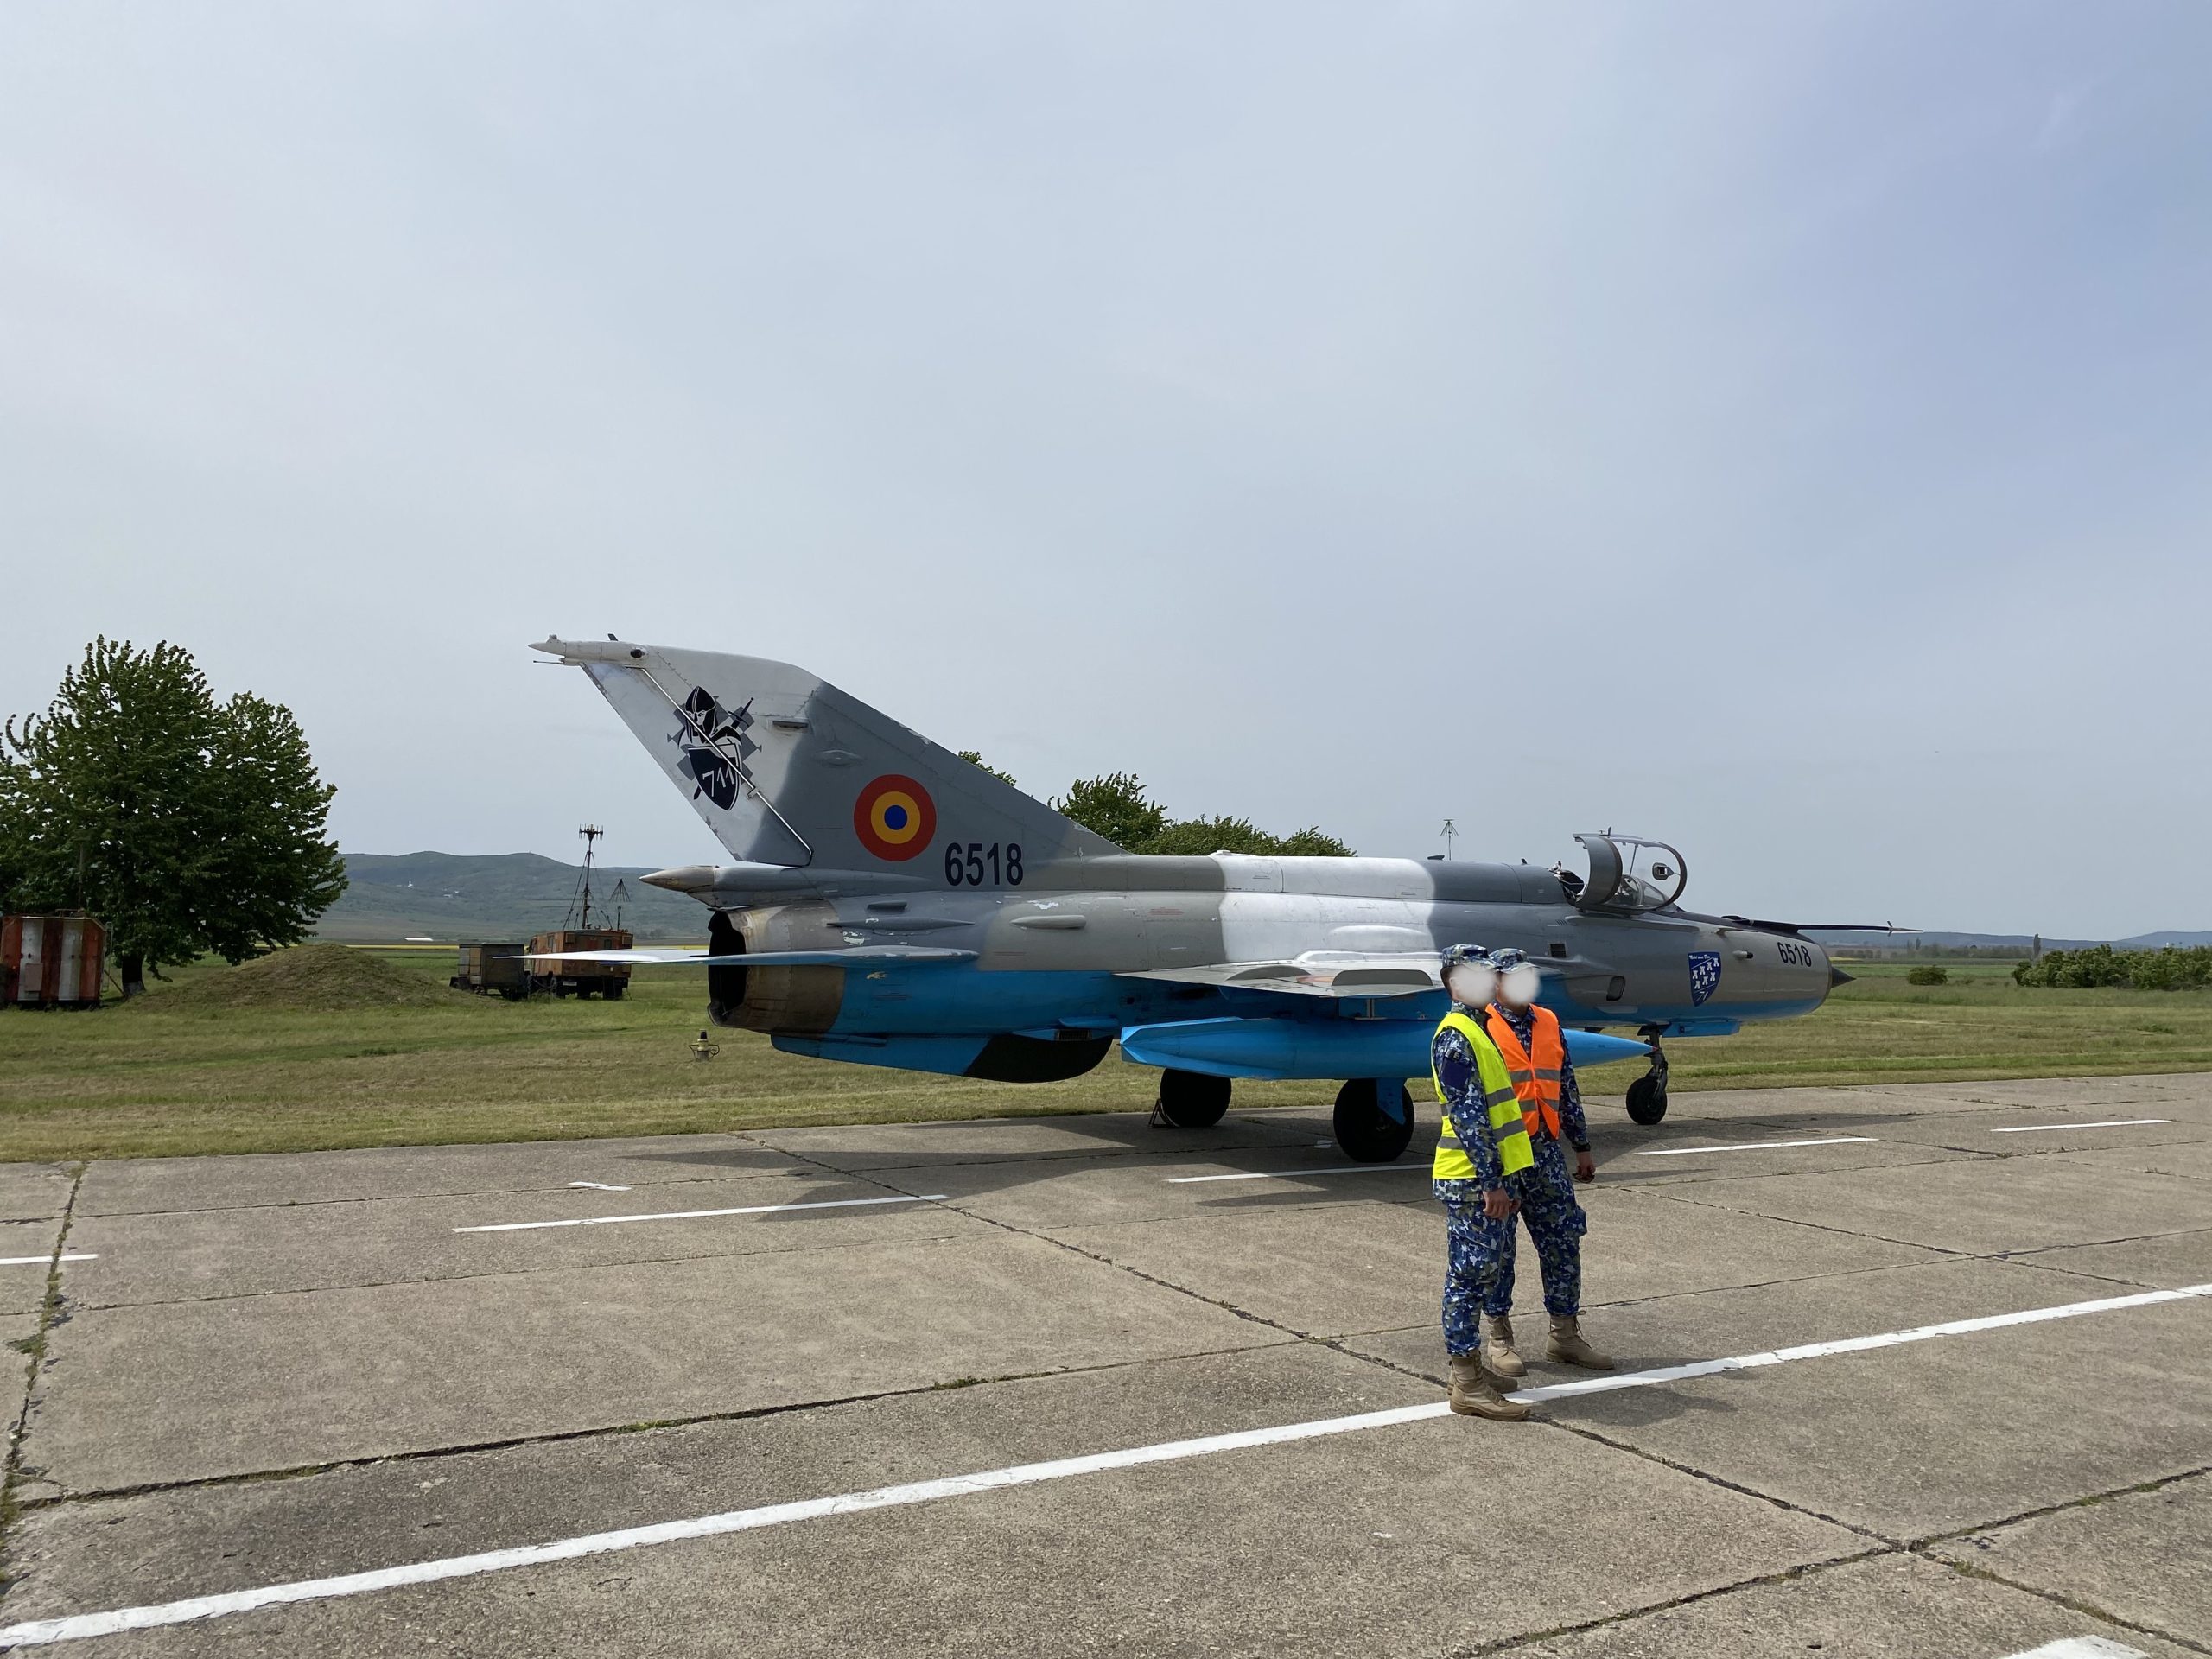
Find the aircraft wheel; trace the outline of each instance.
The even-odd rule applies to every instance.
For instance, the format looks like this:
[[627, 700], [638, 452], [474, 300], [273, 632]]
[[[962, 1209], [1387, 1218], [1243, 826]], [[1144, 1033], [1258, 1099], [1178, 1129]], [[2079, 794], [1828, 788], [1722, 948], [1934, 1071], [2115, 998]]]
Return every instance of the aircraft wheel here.
[[[1333, 1123], [1336, 1140], [1345, 1155], [1358, 1163], [1388, 1163], [1403, 1154], [1412, 1139], [1415, 1119], [1410, 1095], [1402, 1083], [1382, 1084], [1379, 1093], [1376, 1079], [1347, 1080], [1337, 1096]], [[1397, 1093], [1395, 1106], [1389, 1103], [1387, 1090], [1394, 1086]]]
[[1157, 1102], [1158, 1114], [1173, 1126], [1185, 1128], [1200, 1128], [1213, 1126], [1224, 1116], [1230, 1101], [1232, 1084], [1229, 1078], [1170, 1069], [1162, 1072]]
[[1668, 1109], [1668, 1094], [1654, 1077], [1648, 1075], [1631, 1081], [1626, 1091], [1627, 1113], [1634, 1122], [1645, 1126], [1656, 1125], [1662, 1120]]

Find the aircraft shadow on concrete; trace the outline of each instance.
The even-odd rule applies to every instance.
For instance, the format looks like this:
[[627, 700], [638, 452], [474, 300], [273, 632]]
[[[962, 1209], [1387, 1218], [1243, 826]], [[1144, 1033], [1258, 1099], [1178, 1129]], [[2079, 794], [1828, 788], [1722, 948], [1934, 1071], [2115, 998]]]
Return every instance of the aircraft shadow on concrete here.
[[[1347, 1161], [1332, 1143], [1329, 1109], [1270, 1109], [1264, 1117], [1232, 1115], [1215, 1129], [1159, 1129], [1136, 1111], [1005, 1119], [1007, 1134], [1043, 1122], [1079, 1144], [1011, 1147], [1002, 1152], [966, 1144], [933, 1155], [931, 1141], [988, 1139], [991, 1131], [972, 1118], [853, 1128], [853, 1140], [819, 1140], [788, 1149], [760, 1139], [728, 1147], [696, 1146], [636, 1154], [639, 1161], [758, 1174], [763, 1148], [856, 1180], [927, 1185], [932, 1170], [960, 1171], [963, 1198], [1017, 1189], [1083, 1166], [1280, 1166], [1280, 1180], [1198, 1195], [1202, 1214], [1341, 1205], [1355, 1202], [1417, 1205], [1433, 1202], [1427, 1183], [1392, 1172], [1426, 1166], [1436, 1117], [1418, 1107], [1414, 1147], [1395, 1165], [1376, 1166], [1376, 1185], [1363, 1188], [1359, 1175], [1337, 1173], [1301, 1180], [1296, 1161], [1309, 1157], [1313, 1169], [1341, 1170]], [[1605, 1116], [1600, 1104], [1592, 1123], [1602, 1185], [1660, 1184], [1692, 1176], [1694, 1160], [1636, 1160], [1646, 1149], [1688, 1149], [1691, 1145], [1863, 1133], [1876, 1140], [1897, 1115], [1834, 1110], [1638, 1126]], [[868, 1137], [877, 1128], [894, 1129], [906, 1143], [896, 1152]], [[789, 1211], [784, 1222], [836, 1217], [839, 1211]], [[1979, 1150], [1917, 1141], [1928, 1152]], [[1695, 1179], [1712, 1179], [1720, 1172], [1697, 1165]], [[1767, 1172], [1745, 1168], [1746, 1179]]]
[[[932, 1171], [960, 1171], [963, 1198], [1015, 1189], [1082, 1168], [1155, 1167], [1164, 1179], [1177, 1166], [1225, 1173], [1249, 1158], [1255, 1169], [1281, 1163], [1282, 1181], [1264, 1184], [1268, 1190], [1205, 1193], [1199, 1201], [1205, 1211], [1338, 1205], [1361, 1198], [1393, 1203], [1432, 1202], [1427, 1183], [1383, 1171], [1427, 1167], [1430, 1150], [1418, 1123], [1414, 1147], [1395, 1165], [1376, 1165], [1380, 1180], [1405, 1183], [1406, 1193], [1358, 1193], [1344, 1186], [1360, 1176], [1325, 1176], [1301, 1185], [1294, 1159], [1311, 1157], [1313, 1169], [1342, 1169], [1347, 1161], [1332, 1139], [1328, 1107], [1305, 1113], [1272, 1113], [1264, 1120], [1230, 1116], [1215, 1129], [1154, 1129], [1144, 1114], [1126, 1112], [1005, 1120], [1010, 1134], [1020, 1125], [1043, 1122], [1094, 1144], [992, 1150], [963, 1145], [948, 1155], [932, 1155], [927, 1141], [977, 1135], [977, 1119], [854, 1128], [851, 1142], [816, 1141], [787, 1149], [762, 1140], [730, 1148], [696, 1146], [634, 1154], [637, 1161], [760, 1174], [759, 1155], [764, 1148], [857, 1180], [929, 1185]], [[912, 1161], [885, 1161], [898, 1155], [878, 1142], [859, 1139], [876, 1128], [894, 1128], [906, 1139]], [[779, 1220], [836, 1217], [837, 1211], [792, 1211]]]

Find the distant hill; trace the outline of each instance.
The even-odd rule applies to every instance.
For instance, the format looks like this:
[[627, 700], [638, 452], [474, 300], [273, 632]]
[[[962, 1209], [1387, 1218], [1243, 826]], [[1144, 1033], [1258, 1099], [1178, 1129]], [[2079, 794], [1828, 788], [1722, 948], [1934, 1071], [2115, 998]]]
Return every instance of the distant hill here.
[[[1808, 936], [1827, 946], [1865, 950], [1904, 950], [1916, 942], [1920, 949], [1978, 949], [1986, 950], [2015, 950], [2025, 957], [2033, 945], [2031, 934], [2002, 934], [1931, 931], [1916, 933], [1889, 935], [1879, 933], [1814, 931]], [[2078, 950], [2102, 943], [2126, 949], [2153, 949], [2170, 944], [2186, 946], [2212, 944], [2212, 931], [2175, 931], [2140, 934], [2122, 939], [2099, 940], [2046, 937], [2041, 940], [2044, 950]]]
[[[327, 941], [358, 943], [391, 941], [417, 934], [444, 942], [523, 940], [537, 931], [559, 927], [571, 912], [582, 867], [533, 854], [465, 855], [421, 852], [400, 855], [346, 854], [348, 887], [316, 925], [315, 938]], [[618, 880], [627, 885], [622, 921], [642, 940], [700, 940], [705, 938], [708, 912], [694, 899], [642, 884], [640, 868], [594, 867], [593, 920], [612, 919], [612, 899]]]
[[[317, 924], [316, 938], [335, 942], [381, 942], [423, 934], [441, 942], [518, 939], [561, 925], [572, 911], [581, 867], [534, 854], [467, 855], [421, 852], [400, 855], [346, 854], [348, 888]], [[601, 866], [594, 870], [594, 921], [608, 908], [617, 880], [627, 882], [624, 921], [642, 940], [702, 940], [708, 912], [693, 899], [642, 884], [643, 868]], [[1933, 931], [1912, 935], [1814, 932], [1813, 938], [1847, 949], [1901, 951], [1916, 940], [1921, 948], [2030, 950], [2031, 935]], [[2143, 934], [2110, 943], [2129, 948], [2212, 944], [2212, 932], [2177, 931]], [[2054, 938], [2043, 940], [2044, 949], [2078, 949], [2097, 941]]]

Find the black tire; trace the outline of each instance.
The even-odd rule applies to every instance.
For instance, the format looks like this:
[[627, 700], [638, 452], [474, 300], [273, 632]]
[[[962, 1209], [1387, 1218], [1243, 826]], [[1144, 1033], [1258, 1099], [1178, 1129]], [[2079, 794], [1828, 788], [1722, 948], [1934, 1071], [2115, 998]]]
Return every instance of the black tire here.
[[1640, 1126], [1657, 1125], [1665, 1116], [1669, 1104], [1667, 1092], [1648, 1074], [1631, 1082], [1626, 1091], [1626, 1107], [1630, 1118]]
[[1162, 1072], [1157, 1102], [1158, 1112], [1176, 1128], [1201, 1128], [1214, 1126], [1224, 1117], [1231, 1099], [1232, 1084], [1229, 1078], [1170, 1069]]
[[607, 1001], [621, 1000], [626, 988], [620, 984], [612, 984], [603, 988], [602, 995]]
[[1383, 1110], [1374, 1079], [1354, 1079], [1344, 1083], [1337, 1097], [1333, 1122], [1336, 1141], [1344, 1154], [1357, 1163], [1389, 1163], [1401, 1157], [1410, 1143], [1416, 1125], [1411, 1097], [1402, 1083], [1397, 1084], [1398, 1100], [1396, 1116]]

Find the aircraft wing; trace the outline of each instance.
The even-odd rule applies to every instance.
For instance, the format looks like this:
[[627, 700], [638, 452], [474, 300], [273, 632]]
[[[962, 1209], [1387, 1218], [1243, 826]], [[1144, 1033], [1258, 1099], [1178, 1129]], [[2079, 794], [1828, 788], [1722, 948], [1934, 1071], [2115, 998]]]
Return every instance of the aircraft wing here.
[[1419, 995], [1440, 989], [1439, 957], [1430, 952], [1364, 953], [1323, 951], [1282, 960], [1217, 963], [1125, 972], [1116, 976], [1223, 988], [1274, 992], [1327, 998], [1382, 998]]
[[569, 952], [519, 952], [516, 955], [534, 961], [577, 961], [647, 965], [781, 967], [808, 965], [837, 966], [892, 963], [947, 963], [975, 960], [977, 952], [957, 949], [903, 945], [868, 945], [840, 950], [719, 954], [694, 950], [630, 949]]

